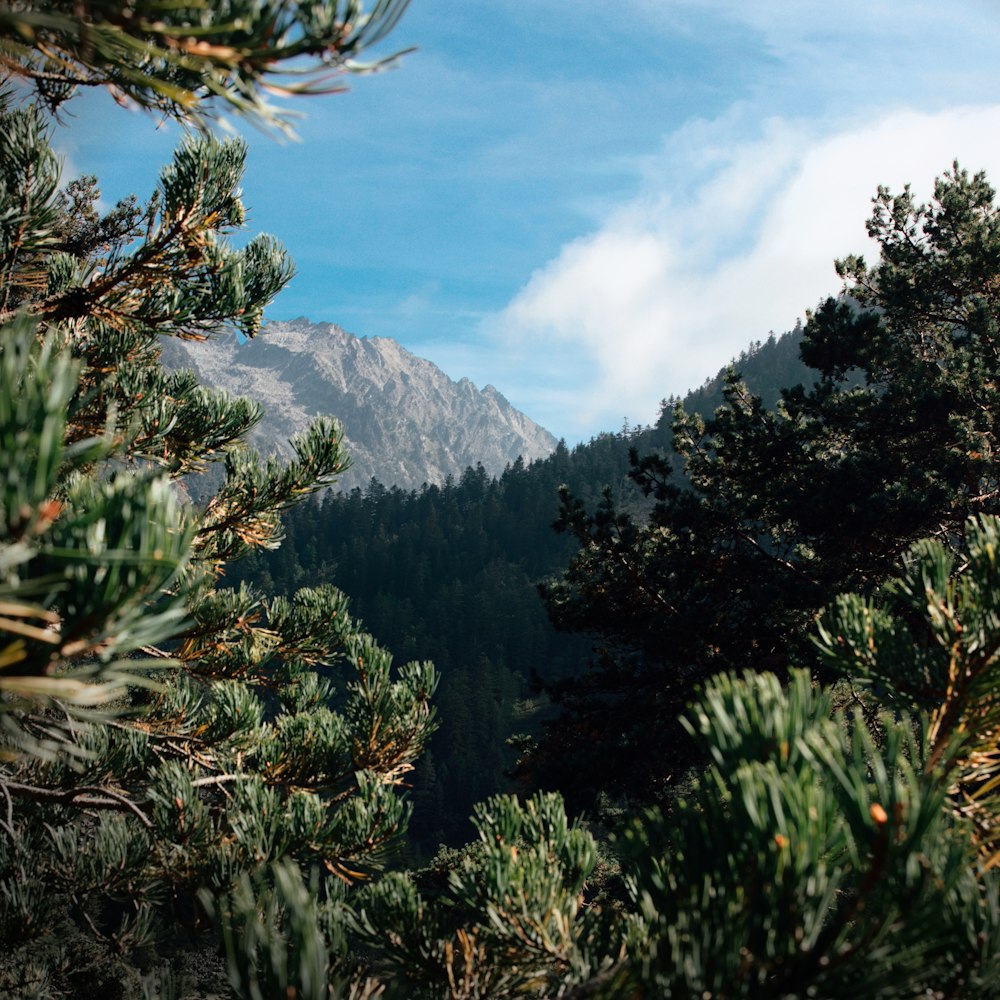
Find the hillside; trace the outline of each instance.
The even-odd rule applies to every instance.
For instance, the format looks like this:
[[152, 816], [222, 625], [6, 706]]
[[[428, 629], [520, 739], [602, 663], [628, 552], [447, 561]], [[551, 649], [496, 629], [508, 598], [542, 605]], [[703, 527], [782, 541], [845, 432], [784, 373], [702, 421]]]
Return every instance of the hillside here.
[[[628, 477], [629, 450], [669, 452], [671, 407], [667, 406], [656, 426], [601, 435], [570, 450], [560, 443], [547, 458], [516, 463], [496, 477], [479, 465], [451, 481], [412, 492], [379, 484], [310, 500], [292, 510], [285, 520], [287, 539], [279, 550], [239, 566], [229, 580], [249, 579], [270, 593], [288, 593], [299, 587], [330, 580], [350, 595], [352, 612], [402, 661], [429, 658], [442, 670], [442, 682], [434, 701], [443, 724], [416, 769], [412, 834], [421, 849], [431, 853], [441, 841], [458, 844], [469, 836], [468, 819], [473, 804], [505, 785], [516, 754], [505, 742], [514, 732], [536, 730], [547, 709], [533, 688], [535, 675], [551, 680], [576, 673], [592, 652], [586, 637], [555, 632], [536, 591], [539, 580], [563, 572], [575, 547], [570, 539], [553, 531], [562, 483], [592, 508], [607, 485], [619, 499], [642, 502]], [[810, 374], [799, 358], [800, 330], [753, 345], [732, 362], [754, 391], [773, 401], [780, 386], [808, 381]], [[721, 402], [722, 371], [684, 398], [686, 408], [709, 415]]]

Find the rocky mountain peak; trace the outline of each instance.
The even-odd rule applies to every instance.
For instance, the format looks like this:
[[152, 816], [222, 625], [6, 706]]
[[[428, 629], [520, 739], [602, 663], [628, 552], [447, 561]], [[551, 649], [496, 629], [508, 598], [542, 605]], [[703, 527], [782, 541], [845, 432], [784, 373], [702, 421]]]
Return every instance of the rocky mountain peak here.
[[548, 455], [557, 444], [554, 437], [519, 411], [491, 384], [480, 390], [467, 377], [455, 382], [430, 361], [416, 356], [388, 337], [357, 337], [336, 325], [300, 319], [267, 323], [255, 340], [242, 342], [234, 335], [224, 335], [204, 343], [172, 342], [164, 347], [164, 360], [169, 366], [194, 368], [203, 382], [261, 402], [267, 413], [252, 435], [252, 442], [263, 451], [290, 455], [287, 440], [321, 413], [337, 417], [343, 425], [353, 465], [337, 484], [341, 490], [366, 485], [373, 476], [383, 483], [410, 489], [458, 475], [467, 467], [481, 463], [489, 474], [497, 474], [520, 456], [527, 461]]

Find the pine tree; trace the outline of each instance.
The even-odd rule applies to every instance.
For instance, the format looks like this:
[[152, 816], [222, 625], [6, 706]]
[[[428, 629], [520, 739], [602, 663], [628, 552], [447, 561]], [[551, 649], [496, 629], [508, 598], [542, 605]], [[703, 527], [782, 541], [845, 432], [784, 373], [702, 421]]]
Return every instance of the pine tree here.
[[919, 205], [910, 192], [879, 191], [867, 230], [879, 245], [880, 260], [871, 267], [855, 256], [837, 264], [845, 289], [815, 310], [804, 327], [801, 353], [813, 383], [787, 388], [771, 409], [731, 372], [723, 406], [707, 421], [678, 407], [673, 420], [673, 445], [685, 473], [678, 477], [663, 454], [634, 459], [633, 477], [655, 503], [647, 518], [622, 512], [609, 495], [592, 511], [564, 492], [561, 524], [580, 548], [563, 579], [545, 589], [555, 624], [594, 637], [598, 650], [593, 670], [551, 690], [565, 709], [530, 766], [546, 788], [582, 773], [590, 784], [576, 789], [584, 802], [602, 790], [647, 801], [661, 798], [697, 759], [683, 732], [662, 722], [678, 716], [696, 683], [722, 670], [781, 669], [791, 649], [803, 664], [812, 656], [802, 641], [814, 615], [840, 591], [871, 592], [919, 537], [958, 538], [969, 515], [1000, 512], [996, 473], [1000, 330], [1000, 217], [994, 192], [983, 174], [972, 175], [956, 166], [937, 181], [931, 203]]
[[[292, 58], [321, 53], [322, 68], [335, 72], [391, 25], [406, 4], [380, 2], [368, 16], [355, 4], [172, 5], [28, 4], [0, 11], [0, 52], [6, 72], [34, 83], [41, 102], [3, 94], [0, 119], [0, 566], [0, 993], [21, 996], [112, 995], [138, 989], [136, 963], [156, 962], [149, 948], [205, 921], [196, 894], [227, 891], [243, 875], [284, 857], [349, 885], [371, 876], [405, 825], [408, 810], [399, 789], [434, 724], [429, 702], [437, 678], [427, 662], [392, 670], [390, 656], [350, 617], [345, 596], [327, 585], [266, 601], [251, 588], [218, 585], [227, 562], [281, 541], [280, 512], [335, 479], [347, 462], [336, 421], [321, 418], [294, 441], [295, 459], [287, 465], [257, 457], [241, 440], [260, 416], [259, 404], [199, 386], [190, 372], [165, 372], [158, 351], [164, 337], [206, 339], [226, 328], [254, 336], [266, 305], [291, 277], [292, 265], [276, 240], [262, 235], [238, 250], [228, 240], [246, 217], [239, 191], [246, 151], [243, 141], [191, 136], [182, 142], [148, 201], [126, 200], [102, 216], [96, 180], [83, 178], [61, 189], [45, 106], [60, 103], [71, 85], [106, 84], [115, 93], [202, 126], [221, 102], [244, 114], [272, 116], [262, 99], [267, 72]], [[223, 484], [202, 509], [183, 501], [183, 477], [212, 463], [224, 465]]]
[[291, 132], [291, 115], [268, 101], [268, 95], [324, 94], [342, 91], [344, 72], [363, 72], [390, 60], [362, 63], [356, 58], [391, 32], [410, 0], [375, 0], [367, 10], [361, 0], [336, 0], [328, 3], [233, 0], [217, 3], [147, 0], [125, 3], [102, 0], [36, 0], [0, 6], [0, 64], [6, 76], [29, 82], [42, 103], [55, 110], [81, 87], [106, 87], [121, 103], [131, 103], [202, 129], [228, 111], [265, 127]]
[[618, 998], [993, 997], [1000, 986], [1000, 903], [996, 732], [1000, 721], [1000, 520], [986, 517], [965, 524], [965, 542], [957, 555], [938, 539], [920, 541], [876, 598], [843, 594], [828, 609], [810, 637], [837, 683], [821, 686], [799, 668], [783, 683], [774, 673], [721, 673], [704, 686], [683, 721], [711, 764], [669, 813], [653, 808], [629, 821], [614, 845], [624, 871], [617, 892], [594, 892], [617, 881], [589, 831], [568, 819], [559, 797], [547, 792], [522, 802], [501, 796], [476, 807], [478, 842], [429, 873], [388, 876], [352, 898], [321, 902], [300, 890], [302, 880], [285, 865], [273, 890], [243, 884], [226, 912], [227, 939], [248, 982], [267, 983], [273, 996], [292, 985], [299, 997], [327, 996], [313, 961], [290, 968], [285, 956], [323, 954], [348, 927], [392, 998]]
[[[713, 588], [729, 588], [743, 614], [752, 596], [737, 588], [743, 557], [759, 568], [783, 560], [848, 594], [830, 604], [817, 631], [802, 624], [829, 598], [801, 598], [777, 632], [711, 638], [694, 615], [686, 623], [692, 648], [777, 666], [811, 644], [831, 686], [807, 675], [723, 670], [702, 688], [684, 723], [710, 763], [683, 802], [636, 817], [616, 844], [623, 875], [555, 794], [493, 798], [475, 810], [479, 841], [425, 873], [368, 879], [406, 819], [397, 788], [431, 729], [432, 667], [413, 663], [393, 675], [388, 655], [350, 619], [343, 594], [325, 586], [274, 599], [219, 585], [229, 561], [280, 540], [280, 511], [331, 480], [344, 463], [337, 424], [322, 419], [300, 438], [290, 466], [260, 460], [239, 443], [258, 411], [159, 366], [160, 337], [207, 337], [228, 324], [253, 336], [265, 304], [290, 276], [284, 252], [267, 237], [236, 251], [225, 237], [241, 225], [242, 143], [203, 136], [182, 143], [153, 197], [99, 214], [96, 182], [83, 180], [60, 193], [43, 110], [5, 97], [0, 113], [0, 433], [4, 471], [0, 531], [0, 990], [23, 997], [139, 995], [170, 986], [169, 976], [138, 981], [165, 941], [210, 915], [220, 929], [234, 987], [243, 996], [571, 997], [671, 996], [995, 996], [1000, 985], [996, 734], [1000, 725], [1000, 521], [983, 515], [991, 500], [995, 213], [986, 181], [957, 173], [938, 188], [938, 211], [883, 197], [884, 263], [846, 262], [863, 309], [821, 309], [809, 341], [823, 379], [770, 417], [732, 385], [731, 403], [691, 480], [705, 526], [725, 505], [759, 515], [715, 551]], [[136, 100], [201, 121], [212, 95], [237, 107], [263, 83], [252, 57], [223, 72], [235, 40], [259, 46], [238, 16], [292, 14], [292, 38], [320, 37], [335, 64], [357, 29], [317, 35], [310, 17], [340, 12], [339, 5], [259, 4], [187, 10], [164, 4], [111, 8], [28, 4], [1, 12], [4, 65], [34, 81], [44, 102], [59, 104], [69, 83], [105, 83]], [[817, 445], [788, 466], [788, 497], [814, 472], [827, 487], [867, 481], [859, 429], [886, 420], [900, 449], [876, 480], [870, 534], [791, 544], [787, 520], [767, 521], [784, 494], [727, 494], [744, 444], [747, 468], [809, 428]], [[183, 475], [215, 460], [225, 464], [224, 484], [203, 509], [181, 501]], [[656, 649], [649, 618], [607, 615], [620, 637], [643, 652]], [[661, 505], [681, 500], [642, 468]], [[846, 384], [861, 367], [872, 391]], [[899, 530], [885, 530], [898, 500]], [[148, 61], [131, 43], [148, 40]]]

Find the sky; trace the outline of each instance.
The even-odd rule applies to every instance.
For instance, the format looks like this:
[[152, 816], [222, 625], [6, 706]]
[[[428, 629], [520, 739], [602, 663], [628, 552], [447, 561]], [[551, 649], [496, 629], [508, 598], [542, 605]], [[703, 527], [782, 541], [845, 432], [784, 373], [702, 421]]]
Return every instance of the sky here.
[[[698, 386], [754, 341], [788, 330], [823, 298], [840, 290], [832, 261], [853, 252], [875, 258], [864, 228], [877, 187], [910, 184], [922, 199], [955, 160], [1000, 184], [1000, 8], [996, 0], [662, 0], [415, 0], [378, 53], [416, 46], [390, 71], [353, 79], [348, 94], [297, 100], [299, 141], [285, 143], [240, 125], [251, 146], [244, 188], [250, 231], [276, 234], [296, 261], [297, 277], [269, 308], [268, 317], [335, 323], [360, 336], [388, 336], [452, 376], [494, 386], [527, 415], [571, 444], [604, 432], [654, 422], [662, 399]], [[55, 143], [66, 161], [64, 174], [96, 173], [108, 204], [129, 193], [148, 196], [179, 134], [98, 94], [76, 98]]]

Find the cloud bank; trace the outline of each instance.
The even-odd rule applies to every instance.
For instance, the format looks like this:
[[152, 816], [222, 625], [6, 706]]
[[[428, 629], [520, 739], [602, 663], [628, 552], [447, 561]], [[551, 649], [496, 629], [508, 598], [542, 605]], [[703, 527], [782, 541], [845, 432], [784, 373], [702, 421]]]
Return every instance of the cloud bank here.
[[643, 192], [611, 213], [597, 230], [564, 246], [555, 258], [540, 268], [501, 312], [484, 321], [483, 329], [511, 373], [535, 369], [538, 388], [526, 381], [517, 403], [541, 423], [578, 438], [620, 426], [623, 416], [641, 424], [654, 420], [661, 398], [697, 386], [754, 340], [790, 329], [806, 310], [839, 288], [832, 260], [858, 251], [874, 257], [864, 226], [879, 183], [897, 191], [910, 182], [919, 197], [928, 198], [934, 180], [956, 160], [972, 171], [983, 169], [1000, 183], [1000, 104], [927, 113], [904, 109], [823, 135], [812, 134], [809, 124], [772, 120], [762, 125], [756, 138], [733, 145], [733, 119], [688, 124], [665, 140], [661, 153], [642, 162]]

